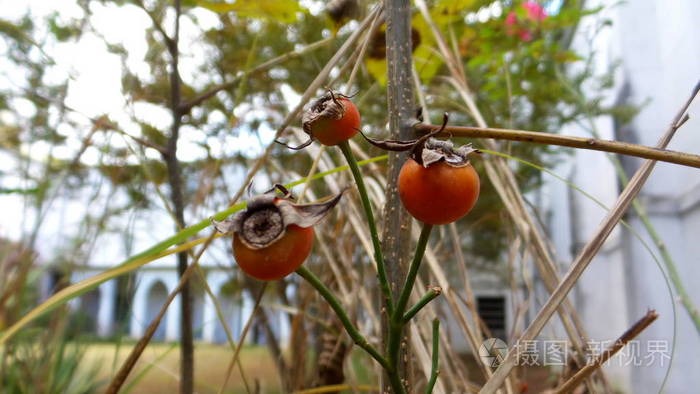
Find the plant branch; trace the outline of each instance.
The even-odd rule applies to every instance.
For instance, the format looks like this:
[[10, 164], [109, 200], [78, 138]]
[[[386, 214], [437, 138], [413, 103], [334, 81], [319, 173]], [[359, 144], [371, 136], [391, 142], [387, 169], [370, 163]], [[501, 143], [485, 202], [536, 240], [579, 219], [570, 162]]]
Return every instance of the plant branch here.
[[345, 310], [337, 298], [333, 295], [332, 291], [325, 286], [313, 273], [303, 266], [302, 266], [295, 271], [318, 291], [321, 296], [325, 299], [338, 317], [346, 331], [355, 343], [363, 349], [382, 366], [385, 370], [391, 370], [391, 366], [387, 361], [366, 339], [353, 324], [350, 319]]
[[[177, 157], [177, 147], [182, 118], [179, 108], [181, 97], [181, 79], [179, 73], [179, 38], [181, 7], [181, 0], [175, 0], [174, 36], [170, 39], [153, 17], [154, 24], [161, 33], [168, 46], [171, 57], [170, 84], [170, 106], [172, 119], [171, 132], [167, 142], [167, 153], [163, 155], [167, 168], [172, 201], [177, 230], [185, 228], [182, 177], [179, 161]], [[189, 284], [185, 281], [182, 286], [180, 304], [181, 319], [180, 324], [181, 357], [180, 370], [180, 392], [184, 394], [192, 393], [194, 384], [194, 351], [192, 321], [192, 303]], [[177, 267], [180, 278], [186, 278], [184, 275], [188, 268], [188, 253], [184, 251], [177, 254]]]
[[234, 87], [237, 83], [253, 74], [267, 70], [290, 59], [301, 56], [306, 53], [310, 52], [324, 46], [333, 41], [334, 37], [329, 37], [310, 44], [298, 50], [290, 52], [264, 62], [256, 66], [249, 70], [237, 75], [227, 82], [215, 86], [198, 96], [180, 104], [179, 110], [183, 114], [190, 112], [192, 108], [201, 104], [221, 91]]
[[649, 310], [646, 315], [639, 320], [610, 346], [602, 352], [593, 360], [584, 367], [579, 370], [563, 384], [554, 391], [553, 394], [562, 394], [572, 392], [578, 385], [619, 351], [630, 341], [636, 337], [660, 316], [653, 310]]
[[[591, 138], [569, 136], [533, 131], [477, 127], [451, 126], [447, 125], [441, 135], [458, 137], [475, 138], [485, 138], [536, 143], [610, 152], [693, 167], [700, 168], [700, 155], [674, 151], [629, 143]], [[427, 133], [439, 129], [437, 125], [419, 124], [415, 126], [416, 130], [422, 133]], [[687, 118], [683, 117], [681, 121]]]
[[[148, 10], [142, 0], [134, 0], [134, 4], [135, 4], [145, 12], [151, 20], [154, 27], [161, 35], [171, 55], [177, 51], [177, 38], [175, 39], [171, 38], [167, 33], [163, 27], [161, 23], [150, 10]], [[176, 31], [175, 36], [179, 35]]]
[[440, 372], [438, 368], [439, 368], [439, 320], [434, 318], [432, 326], [432, 359], [431, 376], [426, 389], [426, 394], [431, 394], [437, 381], [438, 376]]
[[[385, 0], [386, 10], [387, 112], [389, 116], [390, 139], [403, 141], [416, 138], [416, 133], [410, 121], [415, 116], [415, 95], [412, 82], [413, 65], [411, 20], [412, 16], [411, 2], [407, 0]], [[399, 299], [401, 290], [400, 285], [405, 280], [411, 241], [411, 229], [412, 219], [401, 203], [398, 193], [397, 179], [401, 168], [407, 157], [407, 153], [390, 152], [386, 177], [389, 181], [386, 185], [382, 240], [389, 286], [393, 297]], [[389, 360], [396, 371], [387, 371], [381, 392], [406, 393], [405, 383], [413, 380], [410, 350], [408, 343], [408, 332], [404, 336], [403, 309], [399, 312], [395, 305], [393, 313], [389, 313], [384, 325], [389, 328], [383, 332]], [[401, 341], [405, 341], [406, 346], [401, 346]]]
[[394, 314], [394, 320], [399, 321], [402, 317], [414, 285], [427, 245], [433, 225], [425, 223], [424, 222], [416, 247], [415, 253], [407, 274], [405, 282], [402, 288], [401, 294], [397, 302]]
[[442, 287], [433, 287], [423, 296], [422, 296], [420, 300], [404, 314], [403, 319], [405, 325], [424, 307], [431, 301], [441, 295], [442, 291]]
[[361, 199], [373, 243], [374, 251], [374, 256], [377, 267], [378, 277], [387, 310], [388, 315], [393, 314], [393, 300], [386, 272], [386, 269], [376, 224], [366, 188], [363, 178], [348, 142], [344, 141], [339, 146], [347, 161], [357, 186]]
[[[393, 313], [390, 315], [389, 324], [389, 329], [387, 343], [387, 354], [390, 365], [394, 366], [398, 366], [401, 339], [403, 335], [403, 330], [405, 326], [404, 315], [404, 311], [409, 298], [417, 276], [433, 226], [424, 222], [417, 244], [412, 261]], [[405, 392], [404, 384], [397, 386], [393, 383], [391, 384], [397, 393]], [[400, 380], [397, 373], [389, 372], [389, 378], [393, 381], [396, 379]]]

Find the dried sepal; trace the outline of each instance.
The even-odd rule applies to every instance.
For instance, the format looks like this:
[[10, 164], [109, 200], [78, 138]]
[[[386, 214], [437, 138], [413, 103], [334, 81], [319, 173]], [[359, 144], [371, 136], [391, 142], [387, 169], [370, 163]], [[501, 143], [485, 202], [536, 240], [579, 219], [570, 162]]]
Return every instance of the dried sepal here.
[[[449, 117], [446, 112], [443, 117], [443, 123], [441, 127], [428, 133], [417, 139], [405, 141], [391, 140], [381, 140], [368, 137], [360, 131], [363, 137], [371, 144], [383, 150], [396, 151], [410, 151], [410, 157], [421, 165], [427, 168], [431, 164], [444, 160], [448, 164], [455, 167], [461, 167], [469, 164], [468, 155], [477, 151], [472, 148], [470, 144], [463, 146], [455, 150], [454, 145], [451, 141], [442, 141], [433, 137], [445, 130]], [[422, 121], [422, 109], [419, 108], [416, 115], [417, 119]]]
[[295, 204], [288, 200], [279, 200], [277, 206], [282, 213], [286, 225], [294, 224], [301, 227], [310, 227], [315, 225], [327, 215], [330, 210], [334, 208], [340, 200], [344, 192], [344, 190], [332, 198], [322, 203], [310, 204]]
[[325, 120], [337, 120], [342, 118], [345, 113], [345, 107], [338, 101], [337, 97], [349, 98], [349, 97], [328, 89], [328, 92], [314, 101], [307, 111], [305, 111], [302, 116], [302, 127], [305, 132], [311, 136], [314, 125]]
[[312, 144], [314, 140], [313, 137], [309, 137], [309, 139], [303, 143], [298, 146], [294, 147], [291, 146], [277, 139], [274, 142], [284, 146], [289, 149], [294, 150], [301, 150]]
[[454, 150], [454, 144], [448, 140], [439, 140], [434, 138], [430, 138], [426, 142], [424, 147], [421, 151], [421, 161], [417, 161], [426, 168], [432, 164], [443, 160], [449, 165], [455, 167], [462, 167], [469, 164], [469, 160], [468, 155], [476, 151], [470, 144], [464, 145]]
[[[289, 191], [281, 185], [276, 185], [270, 191], [252, 198], [248, 201], [247, 208], [222, 221], [212, 221], [216, 230], [221, 233], [236, 233], [244, 244], [251, 249], [261, 249], [268, 246], [282, 238], [285, 234], [287, 226], [294, 225], [306, 228], [317, 224], [340, 200], [344, 192], [343, 191], [325, 202], [313, 204], [295, 204]], [[275, 190], [281, 191], [284, 195], [280, 197], [275, 194]]]

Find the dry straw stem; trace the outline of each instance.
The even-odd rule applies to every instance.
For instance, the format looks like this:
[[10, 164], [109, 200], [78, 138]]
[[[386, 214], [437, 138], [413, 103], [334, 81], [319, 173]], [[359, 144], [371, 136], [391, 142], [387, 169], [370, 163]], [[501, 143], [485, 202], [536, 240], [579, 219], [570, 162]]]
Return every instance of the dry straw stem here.
[[627, 343], [636, 337], [660, 316], [653, 310], [649, 310], [646, 315], [639, 320], [609, 347], [600, 354], [590, 363], [578, 371], [568, 380], [562, 385], [555, 390], [553, 394], [562, 394], [571, 392], [588, 376], [603, 365], [608, 360], [624, 347]]
[[[570, 269], [532, 322], [519, 339], [518, 342], [533, 340], [540, 332], [551, 316], [563, 301], [568, 293], [602, 246], [610, 233], [619, 221], [640, 190], [657, 162], [653, 160], [647, 160], [640, 167], [620, 195], [615, 205], [609, 212], [590, 241], [586, 244], [572, 264]], [[512, 348], [503, 362], [479, 393], [491, 393], [496, 391], [507, 377], [517, 361], [517, 352]], [[661, 149], [666, 147], [679, 127], [683, 124], [688, 117], [686, 111], [700, 89], [700, 81], [694, 88], [690, 96], [676, 116], [666, 132], [662, 137], [657, 145]]]
[[[477, 138], [487, 138], [501, 140], [517, 141], [562, 146], [621, 154], [693, 167], [700, 168], [700, 155], [673, 151], [618, 141], [603, 140], [592, 138], [578, 137], [531, 131], [480, 127], [447, 126], [441, 135], [450, 135], [454, 137]], [[427, 133], [441, 128], [436, 125], [419, 124], [414, 127], [420, 132]]]
[[254, 307], [242, 331], [239, 343], [227, 367], [225, 378], [217, 394], [222, 394], [224, 391], [233, 370], [233, 366], [237, 363], [239, 355], [251, 326], [257, 311], [259, 309], [261, 301], [269, 282], [264, 282], [259, 291], [255, 301]]

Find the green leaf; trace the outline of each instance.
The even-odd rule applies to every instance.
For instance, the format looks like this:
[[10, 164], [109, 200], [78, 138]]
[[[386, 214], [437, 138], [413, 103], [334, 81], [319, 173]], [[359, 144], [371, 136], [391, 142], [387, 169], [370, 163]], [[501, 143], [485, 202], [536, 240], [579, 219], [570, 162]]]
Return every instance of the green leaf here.
[[265, 19], [282, 23], [289, 23], [296, 22], [298, 13], [307, 11], [300, 6], [298, 2], [294, 0], [261, 1], [257, 0], [237, 0], [233, 3], [207, 0], [199, 0], [195, 3], [201, 7], [205, 8], [217, 13], [223, 13], [234, 12], [240, 17], [246, 18]]
[[139, 122], [141, 126], [141, 131], [144, 137], [145, 137], [151, 142], [158, 145], [163, 147], [167, 145], [167, 137], [158, 129], [147, 123], [143, 122]]
[[27, 34], [22, 30], [21, 26], [15, 24], [11, 22], [6, 20], [0, 19], [0, 35], [5, 35], [10, 37], [17, 41], [26, 41], [31, 42], [31, 40]]

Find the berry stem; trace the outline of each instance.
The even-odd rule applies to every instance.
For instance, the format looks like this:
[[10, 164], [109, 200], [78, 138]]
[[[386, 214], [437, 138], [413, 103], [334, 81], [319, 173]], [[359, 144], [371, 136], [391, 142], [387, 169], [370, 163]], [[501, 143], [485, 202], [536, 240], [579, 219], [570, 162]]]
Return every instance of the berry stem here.
[[374, 249], [374, 256], [377, 266], [378, 278], [381, 290], [383, 294], [388, 315], [392, 317], [393, 311], [393, 300], [387, 276], [385, 264], [382, 252], [381, 245], [374, 217], [366, 187], [361, 173], [356, 160], [347, 140], [342, 142], [338, 145], [347, 161], [356, 183], [361, 199], [370, 231]]
[[416, 247], [415, 253], [412, 261], [403, 287], [393, 315], [393, 320], [399, 321], [403, 321], [403, 314], [413, 288], [427, 245], [433, 225], [424, 222]]
[[[397, 370], [399, 359], [400, 344], [404, 328], [408, 321], [404, 319], [404, 311], [416, 279], [430, 235], [433, 225], [424, 223], [417, 243], [413, 259], [410, 265], [406, 279], [401, 291], [399, 299], [392, 314], [390, 313], [388, 338], [387, 343], [387, 358], [389, 363], [393, 369]], [[392, 380], [392, 386], [397, 393], [401, 392], [405, 392], [405, 388], [401, 385], [401, 391], [398, 391]], [[390, 379], [392, 374], [389, 374]]]

